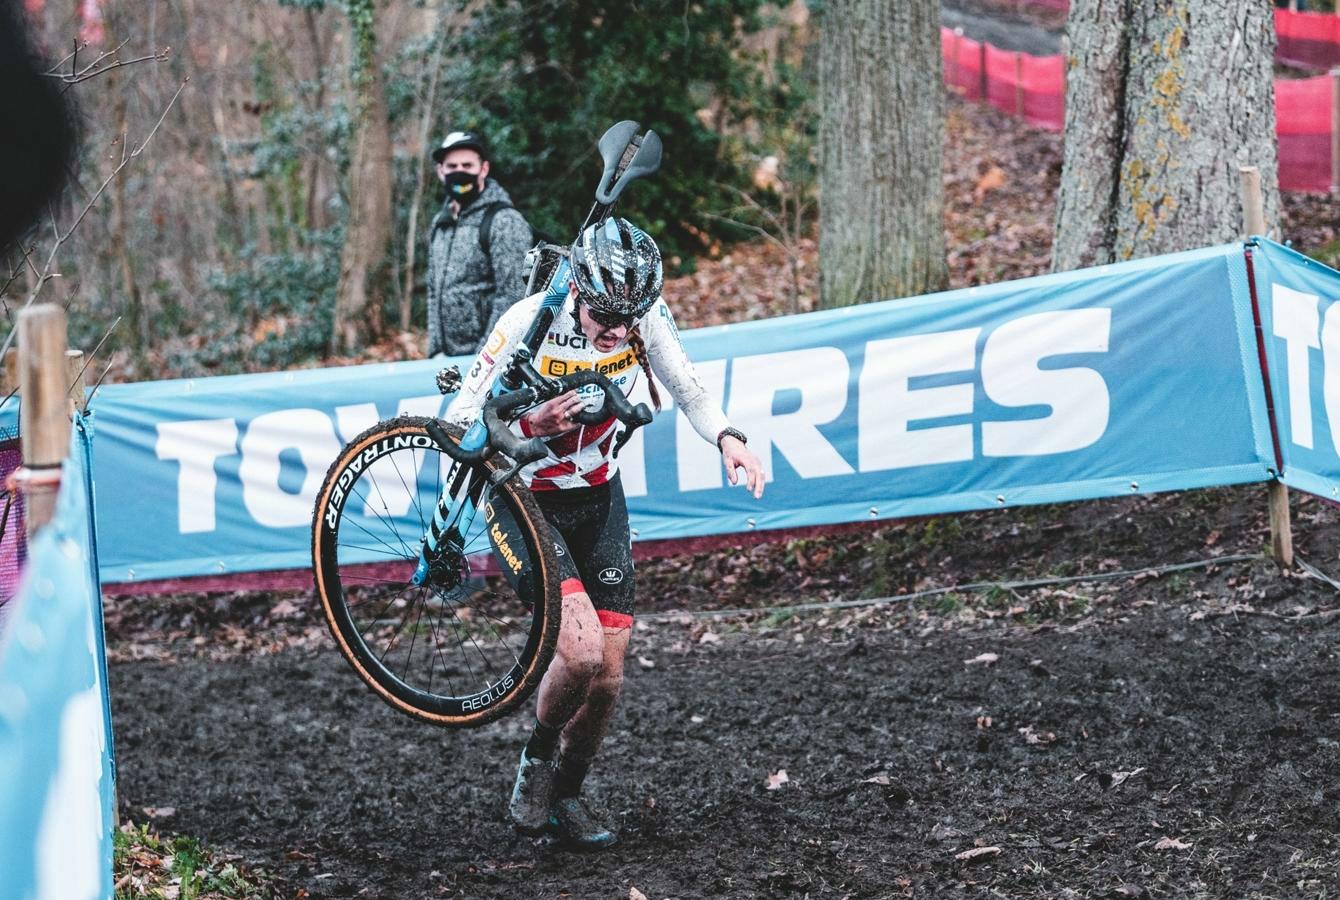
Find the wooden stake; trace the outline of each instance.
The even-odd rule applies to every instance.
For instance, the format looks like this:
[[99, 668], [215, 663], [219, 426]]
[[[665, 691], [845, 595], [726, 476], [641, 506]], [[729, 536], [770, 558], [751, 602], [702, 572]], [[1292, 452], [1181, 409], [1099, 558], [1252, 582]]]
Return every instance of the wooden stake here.
[[70, 440], [71, 424], [67, 408], [67, 374], [66, 361], [67, 319], [63, 309], [53, 304], [39, 304], [20, 311], [18, 323], [19, 369], [21, 394], [20, 433], [24, 472], [20, 482], [24, 490], [27, 532], [30, 536], [53, 519], [61, 464], [66, 457]]
[[0, 378], [0, 401], [14, 392], [17, 396], [17, 390], [19, 386], [18, 353], [17, 347], [12, 346], [6, 350], [3, 361], [3, 374]]
[[1330, 192], [1333, 196], [1340, 195], [1340, 68], [1332, 68], [1330, 72], [1331, 98], [1330, 139], [1331, 159], [1331, 175]]
[[68, 413], [72, 419], [75, 412], [82, 413], [86, 411], [85, 402], [86, 387], [85, 374], [85, 356], [82, 350], [67, 349], [65, 353], [66, 369], [66, 382], [68, 394]]
[[1025, 114], [1025, 98], [1023, 80], [1023, 53], [1016, 51], [1015, 56], [1015, 112], [1017, 118], [1023, 119]]
[[953, 88], [958, 89], [962, 88], [960, 55], [961, 51], [961, 43], [964, 32], [962, 26], [953, 28], [953, 37], [951, 41], [951, 52], [952, 56], [950, 73], [950, 83]]
[[989, 103], [989, 84], [988, 71], [987, 42], [984, 40], [979, 43], [979, 62], [980, 100], [984, 103]]
[[[1287, 487], [1280, 480], [1272, 480], [1268, 485], [1268, 501], [1272, 556], [1282, 567], [1289, 568], [1293, 567], [1293, 544]], [[1264, 213], [1264, 204], [1259, 167], [1240, 167], [1244, 236], [1264, 235], [1268, 228]]]

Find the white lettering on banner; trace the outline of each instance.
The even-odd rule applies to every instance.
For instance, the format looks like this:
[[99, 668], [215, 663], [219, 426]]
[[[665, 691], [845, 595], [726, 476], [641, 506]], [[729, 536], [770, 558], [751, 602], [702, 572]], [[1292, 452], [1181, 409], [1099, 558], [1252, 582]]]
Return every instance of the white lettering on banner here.
[[912, 421], [972, 414], [974, 386], [973, 382], [912, 389], [909, 381], [915, 377], [974, 371], [976, 364], [976, 342], [981, 328], [960, 330], [871, 341], [866, 346], [864, 365], [860, 376], [858, 422], [858, 448], [860, 468], [863, 472], [969, 460], [973, 459], [973, 425], [967, 424], [909, 430]]
[[[257, 523], [270, 527], [292, 527], [310, 523], [313, 504], [326, 470], [341, 448], [329, 416], [316, 409], [289, 409], [263, 414], [250, 421], [241, 443], [242, 458], [239, 469], [243, 503]], [[303, 484], [295, 494], [280, 487], [281, 455], [285, 450], [297, 450], [304, 470]]]
[[[761, 461], [768, 480], [773, 478], [773, 447], [777, 450], [800, 476], [805, 478], [853, 473], [853, 468], [818, 430], [818, 426], [832, 422], [840, 416], [846, 405], [849, 387], [850, 366], [845, 353], [835, 347], [815, 347], [762, 355], [737, 357], [732, 361], [731, 395], [728, 417], [749, 436], [750, 445]], [[800, 396], [799, 408], [789, 412], [774, 415], [773, 404], [776, 393], [789, 389], [797, 390]]]
[[1333, 303], [1326, 309], [1321, 334], [1321, 341], [1323, 356], [1323, 400], [1333, 446], [1340, 454], [1340, 303]]
[[1006, 322], [988, 335], [982, 352], [981, 377], [985, 393], [994, 402], [1006, 407], [1051, 406], [1050, 416], [1021, 420], [982, 423], [982, 453], [984, 457], [1029, 456], [1075, 451], [1094, 444], [1106, 430], [1111, 406], [1108, 388], [1101, 374], [1090, 368], [1039, 369], [1038, 362], [1045, 358], [1064, 354], [1107, 352], [1112, 310], [1104, 308], [1043, 312]]
[[160, 459], [177, 461], [180, 465], [177, 481], [177, 514], [180, 534], [215, 531], [216, 525], [215, 501], [217, 482], [215, 463], [219, 457], [234, 455], [237, 451], [238, 430], [234, 418], [160, 423], [157, 427], [156, 456]]
[[1314, 446], [1311, 404], [1308, 349], [1319, 347], [1318, 335], [1319, 325], [1318, 305], [1320, 298], [1279, 284], [1272, 284], [1273, 334], [1285, 341], [1287, 382], [1289, 395], [1290, 433], [1292, 442], [1309, 449]]
[[[617, 458], [617, 464], [622, 485], [626, 496], [645, 496], [647, 492], [647, 476], [645, 458], [645, 428], [638, 428], [621, 449]], [[628, 396], [630, 403], [647, 403], [650, 407], [650, 395], [644, 378], [639, 378]], [[673, 407], [673, 401], [668, 390], [658, 382], [659, 393], [665, 410]]]
[[[676, 415], [676, 452], [679, 490], [683, 491], [718, 488], [722, 487], [724, 470], [717, 447], [703, 439], [682, 412]], [[719, 359], [695, 365], [695, 369], [705, 390], [719, 408], [723, 406], [726, 378], [727, 360]], [[662, 391], [662, 397], [669, 393]]]
[[347, 444], [364, 431], [376, 424], [379, 419], [376, 403], [369, 402], [337, 407], [335, 411], [336, 427], [341, 441]]

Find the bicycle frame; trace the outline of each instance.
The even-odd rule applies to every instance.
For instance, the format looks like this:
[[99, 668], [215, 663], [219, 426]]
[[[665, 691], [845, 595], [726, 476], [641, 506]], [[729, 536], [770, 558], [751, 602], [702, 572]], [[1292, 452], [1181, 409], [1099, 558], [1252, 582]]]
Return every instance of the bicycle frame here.
[[[620, 391], [603, 376], [588, 371], [552, 380], [538, 374], [530, 364], [567, 297], [570, 267], [565, 248], [540, 243], [533, 252], [539, 254], [531, 270], [526, 296], [534, 293], [545, 253], [555, 253], [559, 259], [548, 278], [540, 307], [505, 370], [494, 380], [483, 412], [466, 431], [457, 447], [430, 425], [430, 436], [457, 462], [442, 485], [432, 521], [422, 539], [412, 583], [417, 586], [428, 580], [432, 563], [448, 546], [460, 551], [477, 514], [486, 486], [485, 479], [475, 478], [464, 484], [460, 483], [464, 465], [492, 454], [497, 449], [503, 449], [516, 461], [511, 469], [494, 475], [500, 482], [516, 475], [523, 466], [548, 453], [540, 438], [520, 443], [500, 423], [494, 409], [500, 399], [509, 393], [528, 392], [515, 409], [548, 400], [575, 384], [597, 384], [605, 393], [605, 402], [599, 410], [576, 416], [576, 421], [591, 425], [603, 420], [612, 412], [626, 428], [614, 446], [615, 455], [634, 429], [651, 421], [651, 413], [643, 403], [632, 407]], [[638, 136], [638, 123], [624, 120], [607, 130], [597, 145], [606, 165], [596, 191], [596, 201], [578, 233], [594, 222], [602, 222], [610, 215], [619, 196], [632, 181], [655, 173], [661, 164], [662, 144], [653, 130]], [[451, 524], [455, 494], [462, 492], [455, 522]]]
[[[459, 485], [458, 471], [462, 463], [458, 461], [443, 483], [431, 525], [421, 541], [419, 556], [411, 583], [419, 586], [427, 580], [431, 561], [441, 551], [443, 542], [462, 541], [472, 525], [478, 509], [483, 490], [482, 480], [477, 478], [469, 485]], [[539, 308], [520, 345], [506, 369], [496, 378], [490, 390], [490, 397], [496, 397], [518, 389], [526, 384], [538, 385], [545, 381], [530, 364], [555, 317], [562, 307], [567, 295], [567, 264], [565, 259], [558, 266]], [[482, 413], [465, 432], [459, 446], [460, 450], [470, 454], [485, 454], [490, 448], [488, 430]], [[453, 495], [463, 486], [465, 490], [454, 526], [448, 526], [452, 513]]]

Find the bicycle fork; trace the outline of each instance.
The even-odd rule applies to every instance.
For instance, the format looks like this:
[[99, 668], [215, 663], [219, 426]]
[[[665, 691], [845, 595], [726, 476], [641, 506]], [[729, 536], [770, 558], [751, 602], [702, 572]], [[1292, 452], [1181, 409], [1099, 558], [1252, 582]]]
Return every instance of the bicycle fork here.
[[[469, 478], [470, 468], [458, 463], [453, 474], [443, 482], [431, 522], [420, 543], [418, 559], [410, 583], [419, 586], [428, 581], [433, 562], [439, 559], [444, 552], [464, 553], [464, 542], [476, 516], [485, 485], [484, 479], [477, 479], [470, 484], [457, 505], [455, 495], [464, 486], [463, 480]], [[475, 422], [461, 439], [461, 449], [469, 451], [478, 450], [487, 446], [487, 431], [481, 422]]]

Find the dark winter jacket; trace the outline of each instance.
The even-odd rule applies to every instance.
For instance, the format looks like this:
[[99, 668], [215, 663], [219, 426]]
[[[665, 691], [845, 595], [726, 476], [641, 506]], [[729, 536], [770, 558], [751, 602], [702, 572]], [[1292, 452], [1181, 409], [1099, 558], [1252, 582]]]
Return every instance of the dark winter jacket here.
[[459, 219], [453, 218], [447, 205], [434, 217], [429, 233], [427, 284], [428, 310], [428, 354], [474, 355], [503, 312], [524, 296], [524, 255], [531, 245], [532, 233], [523, 216], [513, 208], [497, 209], [490, 226], [490, 259], [486, 259], [480, 247], [479, 226], [489, 203], [510, 203], [509, 195], [495, 180], [488, 179], [479, 197], [462, 211]]

